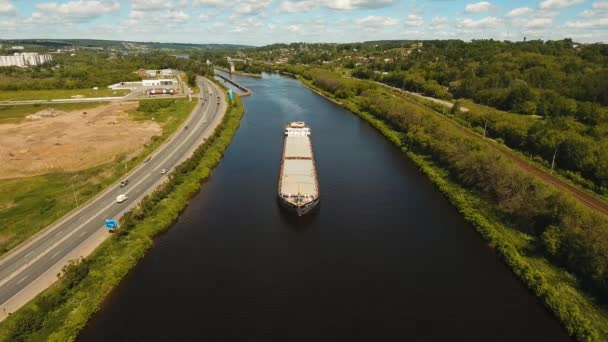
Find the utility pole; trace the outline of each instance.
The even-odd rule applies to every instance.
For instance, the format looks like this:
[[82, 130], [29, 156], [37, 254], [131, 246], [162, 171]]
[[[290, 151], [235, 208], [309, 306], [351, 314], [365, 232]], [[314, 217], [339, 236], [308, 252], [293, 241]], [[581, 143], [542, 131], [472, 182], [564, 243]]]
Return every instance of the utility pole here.
[[484, 124], [483, 135], [484, 140], [486, 136], [486, 132], [487, 124], [488, 120], [486, 119]]
[[554, 167], [557, 153], [558, 152], [558, 148], [557, 146], [554, 152], [552, 160], [550, 173], [552, 174], [553, 172]]

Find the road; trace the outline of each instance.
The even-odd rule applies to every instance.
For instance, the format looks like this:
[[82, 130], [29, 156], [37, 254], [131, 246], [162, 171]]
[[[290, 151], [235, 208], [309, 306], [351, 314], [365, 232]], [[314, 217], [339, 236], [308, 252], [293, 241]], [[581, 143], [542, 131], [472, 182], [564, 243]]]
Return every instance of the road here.
[[[220, 88], [208, 80], [200, 78], [198, 80], [202, 95], [209, 99], [199, 102], [190, 116], [172, 137], [151, 156], [149, 161], [143, 163], [126, 176], [130, 183], [122, 189], [118, 182], [110, 187], [90, 201], [0, 259], [0, 321], [6, 316], [4, 310], [13, 311], [56, 280], [56, 270], [67, 263], [66, 257], [74, 254], [92, 236], [101, 234], [104, 239], [109, 233], [105, 231], [105, 219], [117, 219], [126, 211], [137, 204], [142, 197], [155, 189], [158, 184], [162, 183], [175, 166], [188, 157], [201, 142], [210, 135], [215, 127], [220, 123], [227, 106], [224, 94]], [[115, 201], [118, 194], [127, 194], [128, 200], [120, 204]], [[27, 298], [20, 298], [24, 292], [29, 293]], [[168, 170], [166, 175], [160, 174], [163, 168]], [[37, 288], [34, 292], [27, 288]], [[51, 273], [52, 278], [46, 273]]]

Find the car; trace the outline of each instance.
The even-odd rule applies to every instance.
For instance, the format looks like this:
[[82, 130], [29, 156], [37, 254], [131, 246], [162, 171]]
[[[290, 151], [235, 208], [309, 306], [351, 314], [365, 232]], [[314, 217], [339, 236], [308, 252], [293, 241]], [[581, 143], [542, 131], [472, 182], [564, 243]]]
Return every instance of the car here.
[[203, 124], [207, 123], [207, 120], [203, 120]]
[[124, 180], [120, 182], [120, 187], [122, 187], [126, 186], [129, 182], [129, 180], [127, 179]]
[[189, 126], [187, 124], [184, 128], [184, 129], [188, 129]]
[[148, 157], [144, 162], [146, 163], [150, 161], [151, 159], [151, 157]]
[[117, 203], [121, 203], [127, 200], [128, 198], [128, 196], [124, 194], [119, 194], [121, 195], [118, 195], [116, 199]]
[[161, 171], [161, 174], [166, 174], [167, 170], [163, 168]]

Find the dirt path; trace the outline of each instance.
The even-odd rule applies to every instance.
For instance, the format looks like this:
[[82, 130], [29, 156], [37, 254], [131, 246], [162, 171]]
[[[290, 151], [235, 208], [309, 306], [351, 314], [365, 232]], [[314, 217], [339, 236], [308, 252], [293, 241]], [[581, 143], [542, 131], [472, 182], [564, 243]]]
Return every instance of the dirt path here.
[[120, 155], [132, 156], [139, 152], [152, 136], [161, 134], [162, 128], [154, 122], [137, 122], [129, 119], [127, 113], [137, 108], [137, 102], [124, 102], [122, 103], [113, 103], [90, 109], [67, 112], [45, 110], [37, 113], [25, 122], [14, 124], [4, 124], [0, 126], [0, 179], [23, 177], [43, 174], [57, 170], [72, 171], [84, 169], [110, 161]]

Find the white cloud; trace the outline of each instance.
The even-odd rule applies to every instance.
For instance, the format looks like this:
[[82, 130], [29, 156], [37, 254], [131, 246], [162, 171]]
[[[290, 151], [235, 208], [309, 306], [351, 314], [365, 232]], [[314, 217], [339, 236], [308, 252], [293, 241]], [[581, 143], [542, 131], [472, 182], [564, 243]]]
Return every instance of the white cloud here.
[[431, 22], [432, 25], [435, 26], [443, 26], [447, 24], [448, 23], [448, 19], [445, 17], [434, 17]]
[[584, 3], [585, 0], [545, 0], [538, 6], [542, 9], [553, 9], [569, 7]]
[[468, 29], [487, 28], [494, 27], [501, 23], [501, 20], [495, 17], [486, 17], [478, 20], [474, 20], [469, 18], [463, 19], [458, 19], [458, 26], [464, 28]]
[[586, 28], [584, 29], [593, 28], [601, 28], [608, 27], [608, 17], [602, 17], [604, 18], [591, 19], [593, 20], [577, 21], [572, 22], [570, 21], [565, 23], [565, 27], [572, 28], [579, 28], [577, 29]]
[[605, 2], [597, 2], [593, 3], [591, 9], [588, 9], [578, 14], [579, 17], [590, 18], [596, 17], [599, 16], [608, 17], [608, 1], [603, 1]]
[[140, 11], [157, 10], [173, 8], [174, 4], [168, 0], [131, 0], [131, 9], [135, 11]]
[[411, 15], [408, 15], [406, 21], [405, 19], [405, 24], [409, 26], [419, 26], [423, 25], [424, 21], [422, 17], [418, 15], [413, 14], [409, 14]]
[[484, 1], [480, 2], [471, 4], [467, 4], [465, 8], [465, 12], [470, 13], [479, 13], [486, 12], [490, 10], [492, 6], [491, 3]]
[[193, 5], [196, 6], [201, 6], [218, 7], [222, 7], [225, 5], [225, 1], [221, 0], [193, 0]]
[[301, 28], [299, 25], [290, 25], [286, 28], [288, 32], [294, 33], [299, 32]]
[[14, 14], [16, 13], [16, 9], [15, 7], [10, 1], [6, 0], [0, 0], [0, 15], [5, 15]]
[[257, 14], [268, 6], [273, 0], [235, 0], [231, 2], [234, 6], [233, 5], [233, 10], [235, 13], [248, 15], [253, 14]]
[[366, 8], [379, 8], [388, 6], [392, 4], [395, 0], [321, 0], [324, 6], [334, 9], [343, 10], [348, 10]]
[[32, 14], [32, 20], [46, 22], [67, 20], [68, 21], [81, 21], [97, 17], [106, 14], [118, 11], [121, 5], [116, 1], [111, 2], [94, 0], [88, 1], [78, 0], [80, 1], [72, 1], [64, 3], [57, 3], [53, 2], [49, 3], [42, 3], [34, 5], [36, 9]]
[[277, 8], [277, 11], [283, 13], [297, 13], [310, 11], [322, 7], [337, 10], [369, 9], [386, 7], [393, 4], [395, 0], [286, 0], [281, 2]]
[[277, 11], [283, 13], [295, 13], [306, 12], [314, 9], [318, 7], [319, 5], [317, 1], [303, 0], [305, 1], [284, 1], [277, 7]]
[[520, 7], [512, 10], [505, 16], [510, 17], [516, 17], [525, 15], [529, 14], [533, 12], [533, 9], [532, 9], [528, 7]]
[[550, 18], [533, 18], [529, 20], [528, 20], [524, 23], [524, 27], [527, 28], [533, 28], [535, 29], [547, 27], [553, 23], [553, 20]]
[[370, 27], [389, 26], [393, 26], [398, 24], [398, 20], [397, 20], [393, 18], [380, 16], [367, 16], [367, 17], [356, 19], [355, 22], [356, 24]]

